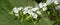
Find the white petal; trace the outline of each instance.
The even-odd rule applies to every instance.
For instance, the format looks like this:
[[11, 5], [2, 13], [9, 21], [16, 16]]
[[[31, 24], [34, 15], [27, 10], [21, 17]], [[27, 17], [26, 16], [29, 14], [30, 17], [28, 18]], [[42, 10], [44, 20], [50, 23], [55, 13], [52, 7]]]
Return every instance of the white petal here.
[[43, 9], [43, 11], [45, 11], [47, 10], [47, 7], [45, 7], [41, 9]]
[[43, 3], [39, 3], [39, 7], [42, 8], [43, 8]]
[[22, 10], [23, 8], [24, 7], [19, 7], [18, 10]]
[[34, 18], [37, 18], [37, 14], [32, 14], [33, 19]]
[[14, 13], [18, 13], [18, 10], [15, 10]]
[[45, 3], [39, 3], [39, 7], [42, 8], [47, 6], [47, 4]]
[[12, 10], [14, 13], [18, 13], [18, 8], [14, 7], [16, 8], [12, 8], [14, 9]]
[[56, 1], [54, 1], [55, 4], [60, 4]]
[[41, 12], [39, 11], [37, 11], [37, 14], [41, 14]]
[[23, 11], [23, 14], [25, 14], [29, 11]]
[[39, 8], [37, 7], [35, 7], [30, 10], [34, 11], [39, 10]]
[[37, 18], [38, 15], [34, 13], [33, 13], [29, 15], [32, 16], [30, 17]]
[[28, 6], [23, 9], [24, 10], [28, 10], [32, 8], [31, 6]]
[[43, 6], [46, 7], [48, 5], [45, 3], [43, 3]]
[[28, 10], [28, 14], [32, 14], [33, 12], [34, 11]]
[[23, 11], [27, 11], [28, 9], [29, 8], [24, 8]]
[[31, 6], [27, 6], [27, 8], [31, 9], [32, 7]]

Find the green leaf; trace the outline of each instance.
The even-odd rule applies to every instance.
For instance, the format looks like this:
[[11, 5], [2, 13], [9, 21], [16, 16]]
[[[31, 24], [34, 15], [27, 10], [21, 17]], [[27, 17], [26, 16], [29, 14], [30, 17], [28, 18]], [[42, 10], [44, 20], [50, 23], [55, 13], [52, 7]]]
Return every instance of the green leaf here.
[[49, 18], [44, 17], [40, 19], [39, 21], [40, 22], [36, 24], [38, 25], [53, 25], [53, 21], [50, 21]]

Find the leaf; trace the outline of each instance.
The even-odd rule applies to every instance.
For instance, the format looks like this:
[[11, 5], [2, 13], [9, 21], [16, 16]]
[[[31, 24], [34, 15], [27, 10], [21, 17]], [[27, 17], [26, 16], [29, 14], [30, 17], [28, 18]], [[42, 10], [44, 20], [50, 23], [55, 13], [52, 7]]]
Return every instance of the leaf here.
[[53, 25], [53, 21], [50, 21], [48, 18], [44, 17], [39, 20], [40, 22], [36, 24], [39, 25]]

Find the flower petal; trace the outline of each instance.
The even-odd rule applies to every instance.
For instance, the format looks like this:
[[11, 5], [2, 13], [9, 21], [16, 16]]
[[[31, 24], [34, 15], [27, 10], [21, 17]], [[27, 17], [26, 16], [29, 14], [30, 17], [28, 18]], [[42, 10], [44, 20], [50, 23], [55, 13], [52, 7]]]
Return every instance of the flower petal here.
[[29, 11], [23, 11], [23, 14], [25, 14]]
[[33, 13], [29, 15], [32, 16], [30, 17], [37, 18], [38, 15], [34, 13]]
[[30, 10], [34, 11], [39, 10], [39, 8], [37, 7], [35, 7]]
[[12, 10], [14, 13], [18, 13], [18, 8], [14, 7], [16, 8], [12, 8], [14, 9]]
[[43, 11], [45, 11], [47, 10], [47, 7], [45, 7], [41, 9], [43, 9]]
[[54, 1], [55, 4], [60, 4], [56, 1]]
[[41, 12], [39, 11], [37, 11], [37, 14], [41, 14]]
[[23, 9], [23, 7], [19, 7], [18, 9], [19, 11]]

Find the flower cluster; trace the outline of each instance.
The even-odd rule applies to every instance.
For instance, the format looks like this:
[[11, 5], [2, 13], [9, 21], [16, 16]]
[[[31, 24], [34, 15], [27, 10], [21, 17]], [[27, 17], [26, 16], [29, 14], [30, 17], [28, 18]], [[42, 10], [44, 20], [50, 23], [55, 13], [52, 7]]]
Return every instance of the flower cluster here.
[[[10, 11], [9, 14], [12, 14], [13, 14], [18, 17], [18, 18], [20, 22], [20, 23], [26, 21], [31, 21], [35, 23], [40, 21], [41, 18], [46, 17], [50, 17], [51, 15], [54, 16], [55, 14], [55, 9], [54, 11], [55, 7], [54, 9], [55, 5], [60, 4], [56, 1], [52, 0], [47, 0], [46, 3], [42, 3], [42, 2], [38, 4], [36, 4], [33, 8], [32, 6], [20, 7], [15, 7], [12, 9], [12, 13]], [[53, 7], [52, 8], [52, 6], [53, 6]], [[59, 9], [59, 6], [58, 7]], [[56, 9], [57, 9], [57, 8], [56, 7]]]
[[47, 7], [47, 4], [45, 3], [39, 3], [39, 7], [43, 9], [43, 11], [46, 11], [47, 9], [46, 5]]
[[[19, 13], [18, 13], [21, 9], [23, 13], [23, 15], [27, 14], [28, 13], [30, 16], [34, 18], [37, 18], [38, 15], [37, 14], [41, 14], [41, 12], [40, 12], [38, 7], [34, 7], [34, 8], [30, 6], [28, 6], [24, 8], [22, 7], [17, 8], [15, 7], [15, 8], [13, 8], [13, 10], [12, 10], [15, 13], [15, 16], [19, 16]], [[36, 13], [33, 12], [36, 12]], [[36, 14], [36, 13], [38, 13]]]
[[[32, 18], [37, 18], [38, 15], [37, 14], [41, 15], [40, 14], [42, 14], [41, 11], [39, 9], [41, 9], [42, 8], [43, 11], [46, 11], [47, 10], [47, 7], [46, 6], [50, 4], [49, 2], [51, 2], [51, 1], [48, 2], [48, 0], [47, 1], [46, 3], [43, 3], [41, 2], [41, 3], [39, 3], [39, 6], [38, 5], [34, 7], [28, 6], [27, 7], [19, 7], [19, 8], [15, 7], [13, 8], [12, 12], [14, 12], [15, 13], [15, 16], [19, 16], [19, 13], [18, 13], [20, 10], [22, 10], [23, 14], [24, 15], [28, 13]], [[55, 4], [58, 4], [58, 2], [57, 1], [52, 1], [52, 2], [54, 2]], [[36, 13], [33, 12], [36, 12]], [[37, 13], [37, 14], [36, 14]]]

